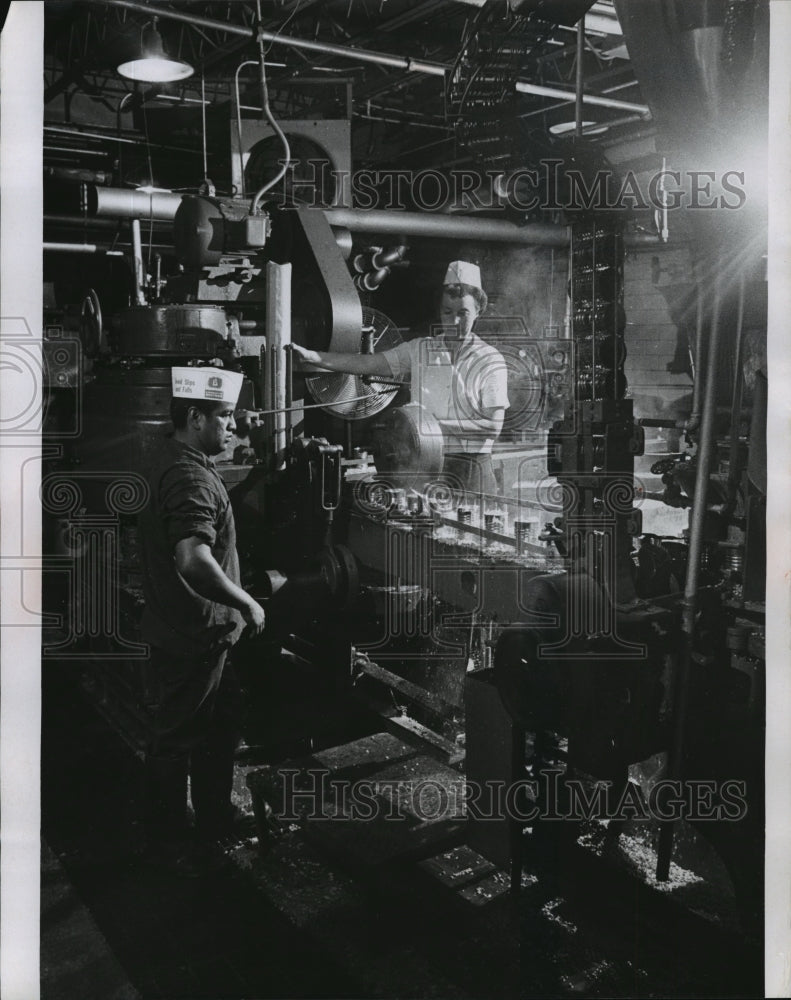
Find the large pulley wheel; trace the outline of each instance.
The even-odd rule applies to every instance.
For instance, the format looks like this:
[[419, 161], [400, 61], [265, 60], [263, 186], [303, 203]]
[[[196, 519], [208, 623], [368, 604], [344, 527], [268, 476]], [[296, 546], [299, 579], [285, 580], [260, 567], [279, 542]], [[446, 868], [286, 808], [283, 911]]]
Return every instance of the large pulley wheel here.
[[443, 463], [443, 443], [442, 432], [439, 422], [426, 408], [417, 403], [410, 403], [404, 406], [392, 408], [381, 415], [373, 426], [373, 447], [377, 471], [384, 475], [417, 474], [435, 476], [441, 472]]
[[102, 313], [100, 301], [97, 293], [93, 288], [89, 288], [81, 304], [80, 313], [80, 340], [86, 357], [93, 359], [99, 356], [102, 344]]
[[[400, 387], [385, 376], [363, 376], [337, 372], [307, 376], [305, 382], [313, 399], [324, 407], [327, 412], [347, 420], [356, 420], [374, 416], [382, 412], [394, 399]], [[378, 310], [365, 306], [362, 310], [363, 326], [361, 332], [361, 344], [366, 343], [369, 353], [379, 353], [397, 346], [403, 341], [397, 327], [385, 314]]]

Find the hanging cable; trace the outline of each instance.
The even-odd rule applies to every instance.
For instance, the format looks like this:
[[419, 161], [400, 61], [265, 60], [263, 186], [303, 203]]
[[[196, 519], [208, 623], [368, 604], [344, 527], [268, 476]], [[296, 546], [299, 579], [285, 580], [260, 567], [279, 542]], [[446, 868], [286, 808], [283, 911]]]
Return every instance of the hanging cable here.
[[284, 160], [278, 173], [256, 193], [251, 204], [251, 214], [256, 216], [260, 211], [260, 203], [265, 193], [277, 184], [285, 175], [291, 163], [291, 152], [287, 138], [276, 121], [270, 109], [266, 72], [265, 53], [263, 39], [260, 34], [262, 23], [261, 4], [260, 0], [256, 0], [256, 5], [258, 32], [259, 60], [260, 64], [262, 107], [264, 115], [283, 145], [284, 153]]

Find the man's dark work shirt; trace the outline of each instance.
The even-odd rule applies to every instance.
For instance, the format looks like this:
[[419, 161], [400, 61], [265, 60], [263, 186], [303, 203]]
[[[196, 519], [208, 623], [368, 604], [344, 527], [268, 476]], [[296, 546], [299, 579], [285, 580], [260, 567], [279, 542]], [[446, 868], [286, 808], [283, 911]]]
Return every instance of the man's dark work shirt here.
[[152, 645], [182, 657], [206, 654], [224, 626], [234, 624], [225, 641], [237, 639], [243, 619], [237, 610], [201, 597], [187, 583], [175, 567], [175, 549], [178, 542], [189, 537], [196, 537], [210, 546], [214, 558], [231, 581], [239, 585], [240, 579], [233, 514], [226, 488], [210, 459], [201, 452], [171, 438], [163, 438], [161, 449], [148, 476], [150, 498], [147, 507], [139, 516], [140, 550], [143, 571], [145, 604], [142, 623], [143, 639]]

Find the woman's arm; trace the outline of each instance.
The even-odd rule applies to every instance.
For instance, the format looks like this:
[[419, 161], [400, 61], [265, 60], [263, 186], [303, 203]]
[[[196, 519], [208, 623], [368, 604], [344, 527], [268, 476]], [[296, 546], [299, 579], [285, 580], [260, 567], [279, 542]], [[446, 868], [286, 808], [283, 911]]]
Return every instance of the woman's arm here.
[[497, 438], [501, 431], [504, 419], [504, 407], [488, 407], [481, 409], [481, 417], [476, 419], [467, 418], [461, 419], [448, 418], [439, 420], [440, 427], [445, 432], [457, 435], [481, 436]]
[[292, 347], [302, 360], [311, 365], [326, 371], [331, 371], [347, 373], [358, 375], [370, 375], [391, 376], [392, 373], [385, 357], [385, 352], [377, 354], [358, 354], [335, 352], [319, 352], [307, 349], [292, 342]]

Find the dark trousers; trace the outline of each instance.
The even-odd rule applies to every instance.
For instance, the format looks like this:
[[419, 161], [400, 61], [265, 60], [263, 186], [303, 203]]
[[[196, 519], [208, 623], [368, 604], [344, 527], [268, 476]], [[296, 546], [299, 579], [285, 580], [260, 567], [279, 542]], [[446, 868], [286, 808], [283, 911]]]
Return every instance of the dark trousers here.
[[152, 646], [149, 662], [149, 686], [153, 703], [149, 744], [146, 759], [147, 824], [150, 841], [164, 843], [180, 841], [187, 833], [187, 781], [188, 775], [198, 837], [212, 839], [228, 833], [232, 816], [231, 795], [235, 749], [238, 742], [241, 710], [241, 693], [232, 668], [226, 662], [227, 651], [205, 658], [184, 659]]

